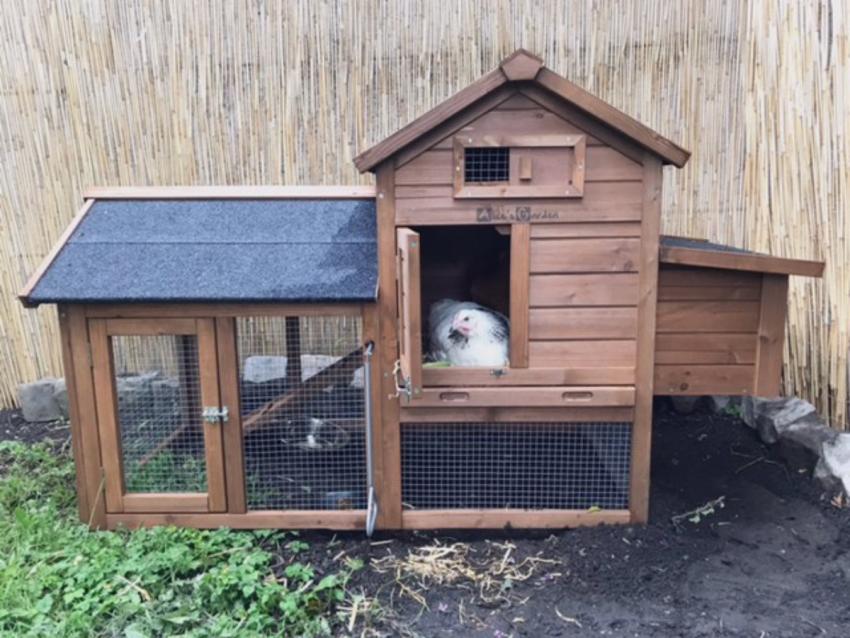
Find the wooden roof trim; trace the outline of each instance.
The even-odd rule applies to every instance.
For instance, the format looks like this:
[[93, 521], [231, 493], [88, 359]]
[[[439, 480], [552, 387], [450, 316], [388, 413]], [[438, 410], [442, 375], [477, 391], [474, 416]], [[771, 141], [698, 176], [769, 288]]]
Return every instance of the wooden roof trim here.
[[55, 260], [62, 249], [88, 213], [95, 201], [90, 198], [86, 198], [85, 202], [73, 218], [71, 222], [55, 242], [51, 249], [24, 285], [19, 291], [17, 296], [25, 307], [33, 307], [38, 304], [33, 304], [29, 303], [29, 297], [32, 292], [47, 270]]
[[544, 67], [537, 75], [534, 81], [545, 88], [584, 111], [661, 157], [664, 161], [680, 168], [684, 166], [690, 156], [689, 152], [653, 130], [561, 76]]
[[86, 189], [84, 196], [91, 199], [371, 199], [377, 195], [374, 185], [334, 185], [332, 186], [183, 186], [153, 187], [97, 187]]
[[527, 82], [542, 87], [658, 156], [666, 163], [681, 167], [689, 160], [689, 152], [658, 133], [545, 67], [541, 59], [520, 48], [503, 60], [498, 68], [488, 73], [433, 108], [409, 124], [357, 156], [353, 161], [360, 172], [372, 170], [379, 164], [432, 129], [505, 84], [512, 81]]
[[782, 258], [764, 254], [752, 253], [726, 252], [721, 250], [662, 245], [659, 252], [661, 263], [712, 268], [815, 277], [822, 277], [825, 262]]
[[355, 165], [361, 173], [370, 170], [430, 130], [508, 82], [507, 78], [499, 67], [485, 75], [439, 104], [409, 124], [357, 156], [354, 160]]
[[518, 49], [500, 63], [500, 67], [508, 80], [512, 81], [533, 80], [543, 66], [543, 59], [530, 53], [524, 49]]

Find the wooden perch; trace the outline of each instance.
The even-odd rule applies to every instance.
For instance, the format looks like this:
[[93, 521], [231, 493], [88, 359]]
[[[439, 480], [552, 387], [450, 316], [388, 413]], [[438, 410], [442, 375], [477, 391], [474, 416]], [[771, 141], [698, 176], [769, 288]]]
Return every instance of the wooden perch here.
[[[284, 408], [296, 406], [303, 399], [318, 394], [337, 375], [352, 373], [362, 364], [362, 348], [358, 348], [306, 380], [284, 394], [268, 402], [250, 413], [243, 421], [243, 433], [246, 435], [265, 425], [270, 417]], [[184, 423], [162, 440], [138, 462], [137, 469], [142, 469], [154, 458], [171, 445], [189, 428], [198, 424], [195, 419], [186, 419]]]
[[245, 417], [243, 421], [243, 431], [246, 435], [264, 425], [269, 417], [285, 408], [294, 406], [303, 399], [318, 394], [337, 375], [352, 373], [362, 365], [362, 348], [358, 348], [298, 385], [298, 386], [258, 408]]

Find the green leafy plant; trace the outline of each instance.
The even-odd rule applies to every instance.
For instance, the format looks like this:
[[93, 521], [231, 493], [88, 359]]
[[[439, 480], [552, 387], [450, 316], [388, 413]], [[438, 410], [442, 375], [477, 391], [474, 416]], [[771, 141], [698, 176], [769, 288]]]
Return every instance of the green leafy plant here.
[[[337, 609], [346, 596], [345, 586], [351, 573], [361, 565], [351, 562], [342, 564], [339, 572], [318, 576], [313, 567], [295, 558], [309, 546], [301, 540], [284, 544], [285, 534], [277, 532], [208, 531], [167, 527], [111, 532], [92, 532], [77, 522], [74, 509], [72, 465], [67, 457], [55, 455], [48, 446], [1, 443], [0, 448], [0, 636], [122, 636], [129, 638], [178, 635], [187, 637], [320, 636], [334, 633]], [[280, 558], [266, 547], [283, 547], [284, 568], [276, 572]]]

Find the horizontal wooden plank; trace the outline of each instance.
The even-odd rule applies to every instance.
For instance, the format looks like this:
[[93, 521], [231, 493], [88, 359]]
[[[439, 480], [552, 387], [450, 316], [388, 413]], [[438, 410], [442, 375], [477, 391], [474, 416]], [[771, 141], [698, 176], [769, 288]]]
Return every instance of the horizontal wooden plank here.
[[530, 279], [530, 307], [593, 306], [636, 305], [638, 297], [637, 291], [638, 275], [634, 273], [611, 273], [607, 274], [576, 274], [554, 275], [550, 274], [532, 275]]
[[633, 422], [634, 407], [462, 407], [450, 406], [416, 407], [415, 403], [410, 407], [402, 407], [400, 411], [400, 419], [402, 423], [421, 423], [472, 422], [495, 423], [509, 422], [516, 423], [538, 423], [542, 422], [561, 423], [573, 422], [588, 423]]
[[134, 513], [149, 512], [154, 513], [161, 512], [205, 512], [209, 510], [207, 493], [125, 493], [122, 498], [124, 511], [128, 513]]
[[[464, 204], [455, 199], [454, 187], [450, 185], [396, 186], [395, 193], [397, 206], [409, 211], [416, 210], [431, 210], [443, 208], [454, 208]], [[622, 181], [585, 184], [581, 203], [586, 206], [606, 204], [640, 204], [643, 191], [642, 183], [638, 181]], [[487, 204], [490, 200], [484, 200], [469, 202], [465, 204], [481, 206]], [[547, 200], [534, 201], [534, 205], [545, 205]], [[497, 204], [498, 200], [491, 203]]]
[[746, 364], [753, 364], [755, 360], [755, 350], [737, 351], [703, 351], [673, 350], [655, 352], [655, 364], [683, 365], [728, 364], [733, 365]]
[[398, 169], [395, 174], [395, 186], [453, 185], [454, 160], [451, 148], [428, 150]]
[[640, 202], [595, 202], [582, 199], [537, 200], [512, 204], [510, 200], [474, 199], [450, 200], [421, 198], [397, 201], [395, 221], [398, 226], [505, 224], [518, 222], [534, 224], [541, 223], [573, 222], [626, 221], [640, 221], [642, 209]]
[[745, 395], [752, 394], [754, 381], [754, 366], [750, 365], [670, 365], [656, 364], [654, 371], [654, 394], [659, 395], [690, 395], [695, 396], [715, 394], [728, 395]]
[[448, 387], [489, 385], [507, 387], [515, 386], [580, 385], [630, 385], [635, 383], [634, 367], [599, 367], [541, 368], [537, 369], [505, 368], [494, 374], [493, 370], [485, 368], [423, 368], [423, 385], [427, 387]]
[[572, 238], [595, 237], [640, 237], [640, 222], [617, 222], [597, 223], [589, 222], [587, 223], [561, 223], [553, 224], [539, 223], [531, 226], [531, 238]]
[[761, 274], [743, 271], [725, 270], [710, 268], [691, 267], [662, 264], [659, 269], [659, 286], [720, 287], [744, 287], [761, 285]]
[[634, 339], [637, 335], [637, 307], [593, 307], [591, 308], [532, 308], [529, 313], [529, 337], [533, 340], [558, 339]]
[[167, 303], [94, 304], [84, 306], [86, 317], [123, 318], [148, 317], [162, 318], [177, 317], [218, 317], [231, 316], [235, 317], [262, 316], [360, 316], [364, 305], [347, 303], [309, 304], [241, 303]]
[[642, 180], [643, 174], [643, 168], [641, 164], [632, 160], [611, 147], [601, 146], [587, 146], [586, 153], [585, 181], [613, 181]]
[[[503, 135], [507, 133], [521, 135], [584, 135], [587, 145], [593, 146], [603, 144], [599, 140], [580, 128], [537, 104], [537, 108], [517, 110], [513, 109], [495, 108], [467, 124], [457, 131], [439, 141], [433, 148], [441, 149], [451, 147], [455, 136], [468, 135], [478, 137]], [[503, 101], [499, 106], [503, 107], [507, 103]]]
[[518, 528], [564, 528], [594, 526], [605, 524], [625, 524], [630, 522], [630, 512], [626, 510], [519, 510], [513, 509], [495, 510], [445, 509], [443, 510], [407, 510], [402, 512], [402, 524], [405, 529], [479, 529]]
[[206, 514], [196, 513], [141, 513], [107, 514], [107, 528], [112, 529], [122, 526], [131, 529], [164, 525], [209, 529], [225, 527], [236, 529], [316, 529], [361, 530], [365, 528], [366, 514], [365, 510], [337, 511], [323, 511], [291, 510], [289, 511], [254, 511], [241, 514], [215, 513]]
[[612, 366], [631, 366], [635, 365], [636, 345], [635, 340], [583, 340], [579, 341], [531, 341], [529, 345], [529, 367], [569, 367], [575, 365], [588, 367], [593, 366], [607, 367]]
[[105, 320], [106, 330], [107, 335], [191, 335], [197, 332], [196, 320], [192, 318], [161, 318], [154, 321], [142, 318], [118, 318]]
[[422, 396], [414, 400], [417, 407], [450, 406], [491, 407], [538, 407], [561, 406], [631, 406], [634, 402], [634, 388], [629, 386], [561, 386], [557, 387], [524, 387], [512, 388], [510, 392], [506, 392], [501, 388], [485, 387], [437, 388], [423, 388]]
[[660, 286], [658, 290], [658, 301], [693, 301], [726, 300], [755, 301], [760, 298], [761, 290], [759, 285], [753, 286]]
[[640, 248], [640, 240], [636, 238], [574, 238], [569, 239], [532, 239], [531, 254], [531, 274], [552, 273], [583, 272], [636, 272], [638, 263]]
[[169, 186], [133, 187], [94, 187], [86, 189], [83, 197], [95, 199], [369, 199], [375, 197], [376, 191], [374, 185], [339, 185], [317, 186]]
[[656, 363], [677, 364], [707, 364], [711, 363], [748, 364], [754, 363], [758, 342], [757, 333], [668, 333], [656, 335], [655, 358]]
[[662, 301], [657, 304], [657, 333], [680, 332], [753, 332], [757, 330], [759, 319], [759, 303], [754, 301]]

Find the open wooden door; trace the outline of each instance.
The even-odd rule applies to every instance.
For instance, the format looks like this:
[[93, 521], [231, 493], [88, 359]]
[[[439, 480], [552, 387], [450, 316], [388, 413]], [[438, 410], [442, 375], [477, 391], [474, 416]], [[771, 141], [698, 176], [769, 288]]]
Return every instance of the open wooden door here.
[[397, 267], [399, 338], [399, 368], [397, 384], [405, 390], [401, 395], [409, 400], [414, 400], [422, 396], [422, 336], [420, 270], [420, 235], [409, 228], [398, 228], [397, 233]]
[[227, 412], [221, 408], [213, 319], [173, 318], [151, 319], [93, 319], [89, 321], [99, 431], [103, 458], [105, 497], [108, 512], [224, 512], [226, 507], [222, 429], [227, 420]]

